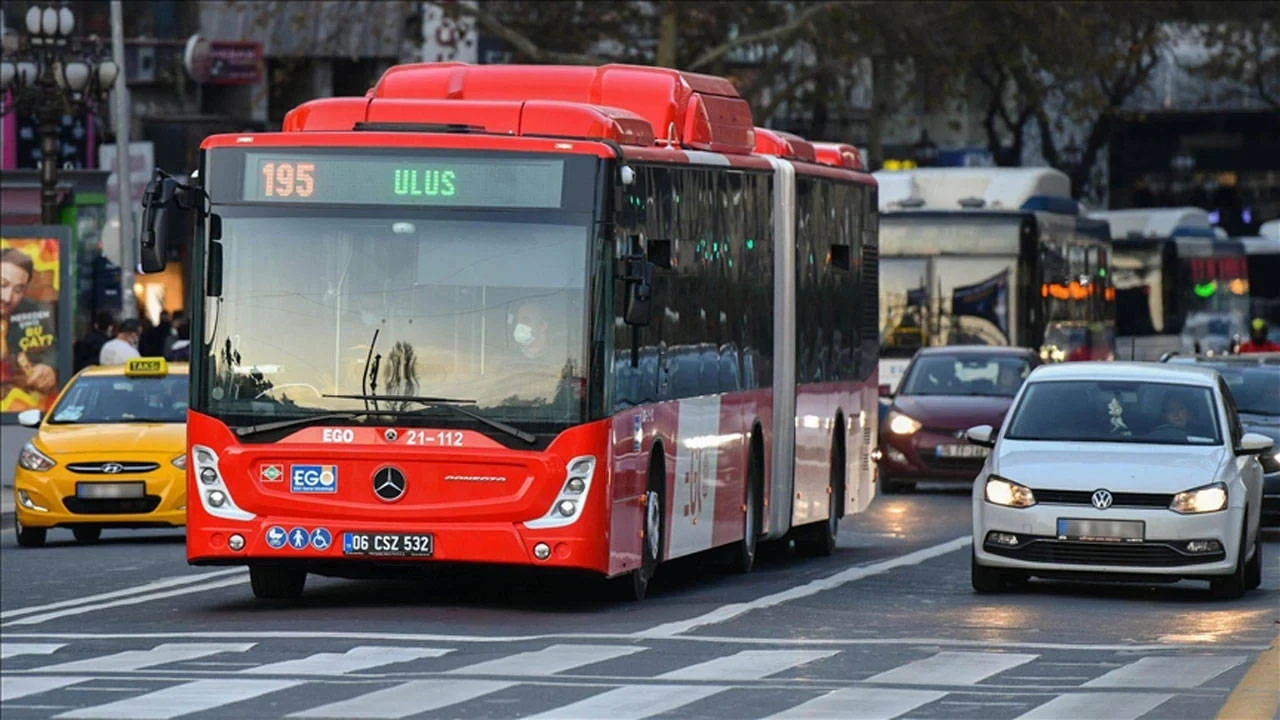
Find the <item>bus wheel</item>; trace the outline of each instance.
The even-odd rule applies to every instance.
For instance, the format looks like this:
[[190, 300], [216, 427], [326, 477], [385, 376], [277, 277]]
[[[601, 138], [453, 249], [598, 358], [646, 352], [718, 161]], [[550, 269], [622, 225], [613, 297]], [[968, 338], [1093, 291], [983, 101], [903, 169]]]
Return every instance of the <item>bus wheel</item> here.
[[665, 465], [661, 456], [655, 454], [649, 473], [648, 488], [645, 495], [644, 510], [644, 533], [641, 550], [641, 566], [630, 573], [621, 589], [625, 599], [639, 601], [645, 599], [651, 581], [659, 564], [663, 541], [664, 523], [664, 513]]
[[283, 567], [254, 565], [250, 567], [250, 578], [252, 591], [256, 598], [264, 600], [296, 600], [301, 597], [306, 579], [306, 572]]
[[753, 437], [743, 504], [744, 512], [743, 539], [734, 546], [733, 569], [741, 573], [748, 573], [752, 571], [758, 552], [758, 546], [762, 523], [761, 489], [763, 482], [763, 459], [757, 451], [756, 441]]
[[19, 546], [28, 548], [41, 547], [45, 544], [47, 532], [47, 528], [35, 528], [24, 526], [15, 513], [14, 520], [15, 532]]
[[838, 444], [832, 450], [829, 490], [828, 517], [825, 523], [812, 525], [803, 529], [804, 533], [797, 541], [797, 548], [806, 554], [818, 556], [831, 556], [836, 546], [841, 509], [843, 505], [844, 475], [844, 451], [842, 445]]

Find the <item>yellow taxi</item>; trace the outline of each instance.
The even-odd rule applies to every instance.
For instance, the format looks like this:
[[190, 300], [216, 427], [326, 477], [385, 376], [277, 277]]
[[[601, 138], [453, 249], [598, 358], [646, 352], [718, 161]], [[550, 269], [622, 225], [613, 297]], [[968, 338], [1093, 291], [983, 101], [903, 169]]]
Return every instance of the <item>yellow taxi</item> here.
[[50, 528], [69, 528], [78, 542], [96, 542], [104, 528], [184, 527], [186, 523], [186, 412], [188, 396], [188, 364], [169, 363], [160, 357], [134, 358], [122, 366], [90, 366], [74, 376], [60, 394], [47, 417], [38, 409], [19, 413], [18, 423], [38, 430], [21, 451], [14, 479], [16, 536], [20, 547], [42, 547]]

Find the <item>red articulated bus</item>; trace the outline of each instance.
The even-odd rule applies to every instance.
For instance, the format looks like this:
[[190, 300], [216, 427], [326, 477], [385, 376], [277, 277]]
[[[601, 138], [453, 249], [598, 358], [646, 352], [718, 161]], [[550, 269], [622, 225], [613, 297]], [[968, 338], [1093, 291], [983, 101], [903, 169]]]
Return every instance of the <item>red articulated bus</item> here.
[[441, 562], [575, 569], [614, 580], [627, 596], [643, 599], [658, 564], [669, 559], [720, 549], [743, 572], [751, 570], [759, 542], [793, 540], [806, 552], [831, 553], [840, 517], [863, 510], [874, 497], [878, 349], [876, 184], [839, 148], [754, 127], [749, 107], [726, 79], [648, 67], [475, 66], [437, 62], [392, 67], [366, 96], [313, 100], [290, 111], [280, 133], [211, 136], [203, 143], [197, 188], [159, 172], [146, 193], [141, 248], [145, 272], [162, 270], [168, 245], [191, 242], [193, 337], [202, 340], [190, 363], [188, 561], [195, 565], [247, 565], [256, 597], [284, 599], [301, 595], [307, 573], [358, 578], [372, 565]]

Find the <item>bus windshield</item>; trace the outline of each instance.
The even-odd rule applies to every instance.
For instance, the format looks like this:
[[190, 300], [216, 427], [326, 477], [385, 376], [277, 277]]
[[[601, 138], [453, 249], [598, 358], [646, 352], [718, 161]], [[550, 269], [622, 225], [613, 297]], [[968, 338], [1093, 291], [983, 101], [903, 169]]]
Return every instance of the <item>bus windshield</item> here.
[[[493, 419], [564, 425], [581, 420], [584, 413], [586, 272], [589, 216], [575, 216], [575, 222], [521, 220], [522, 213], [498, 212], [443, 215], [423, 210], [219, 207], [223, 217], [223, 284], [221, 297], [208, 299], [205, 336], [211, 340], [206, 376], [197, 395], [198, 407], [235, 425], [321, 413], [364, 410], [362, 400], [323, 397], [340, 394], [436, 396], [472, 400], [474, 411]], [[457, 417], [446, 408], [426, 409], [432, 422]]]

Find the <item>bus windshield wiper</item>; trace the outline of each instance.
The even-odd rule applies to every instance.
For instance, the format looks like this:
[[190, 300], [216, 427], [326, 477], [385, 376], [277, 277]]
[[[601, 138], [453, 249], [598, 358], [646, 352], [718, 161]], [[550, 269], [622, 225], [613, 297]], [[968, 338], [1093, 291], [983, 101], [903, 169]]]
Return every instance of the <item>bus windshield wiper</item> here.
[[[445, 407], [530, 444], [536, 442], [535, 436], [523, 430], [464, 408], [460, 406], [474, 404], [474, 400], [424, 396], [381, 396], [334, 394], [323, 397], [362, 400], [378, 400], [408, 402], [419, 404], [430, 407]], [[414, 414], [421, 411], [402, 411], [394, 414]]]
[[341, 419], [350, 420], [372, 413], [366, 412], [357, 413], [331, 413], [321, 414], [270, 422], [235, 428], [234, 433], [240, 437], [246, 437], [255, 434], [310, 424], [323, 421]]

